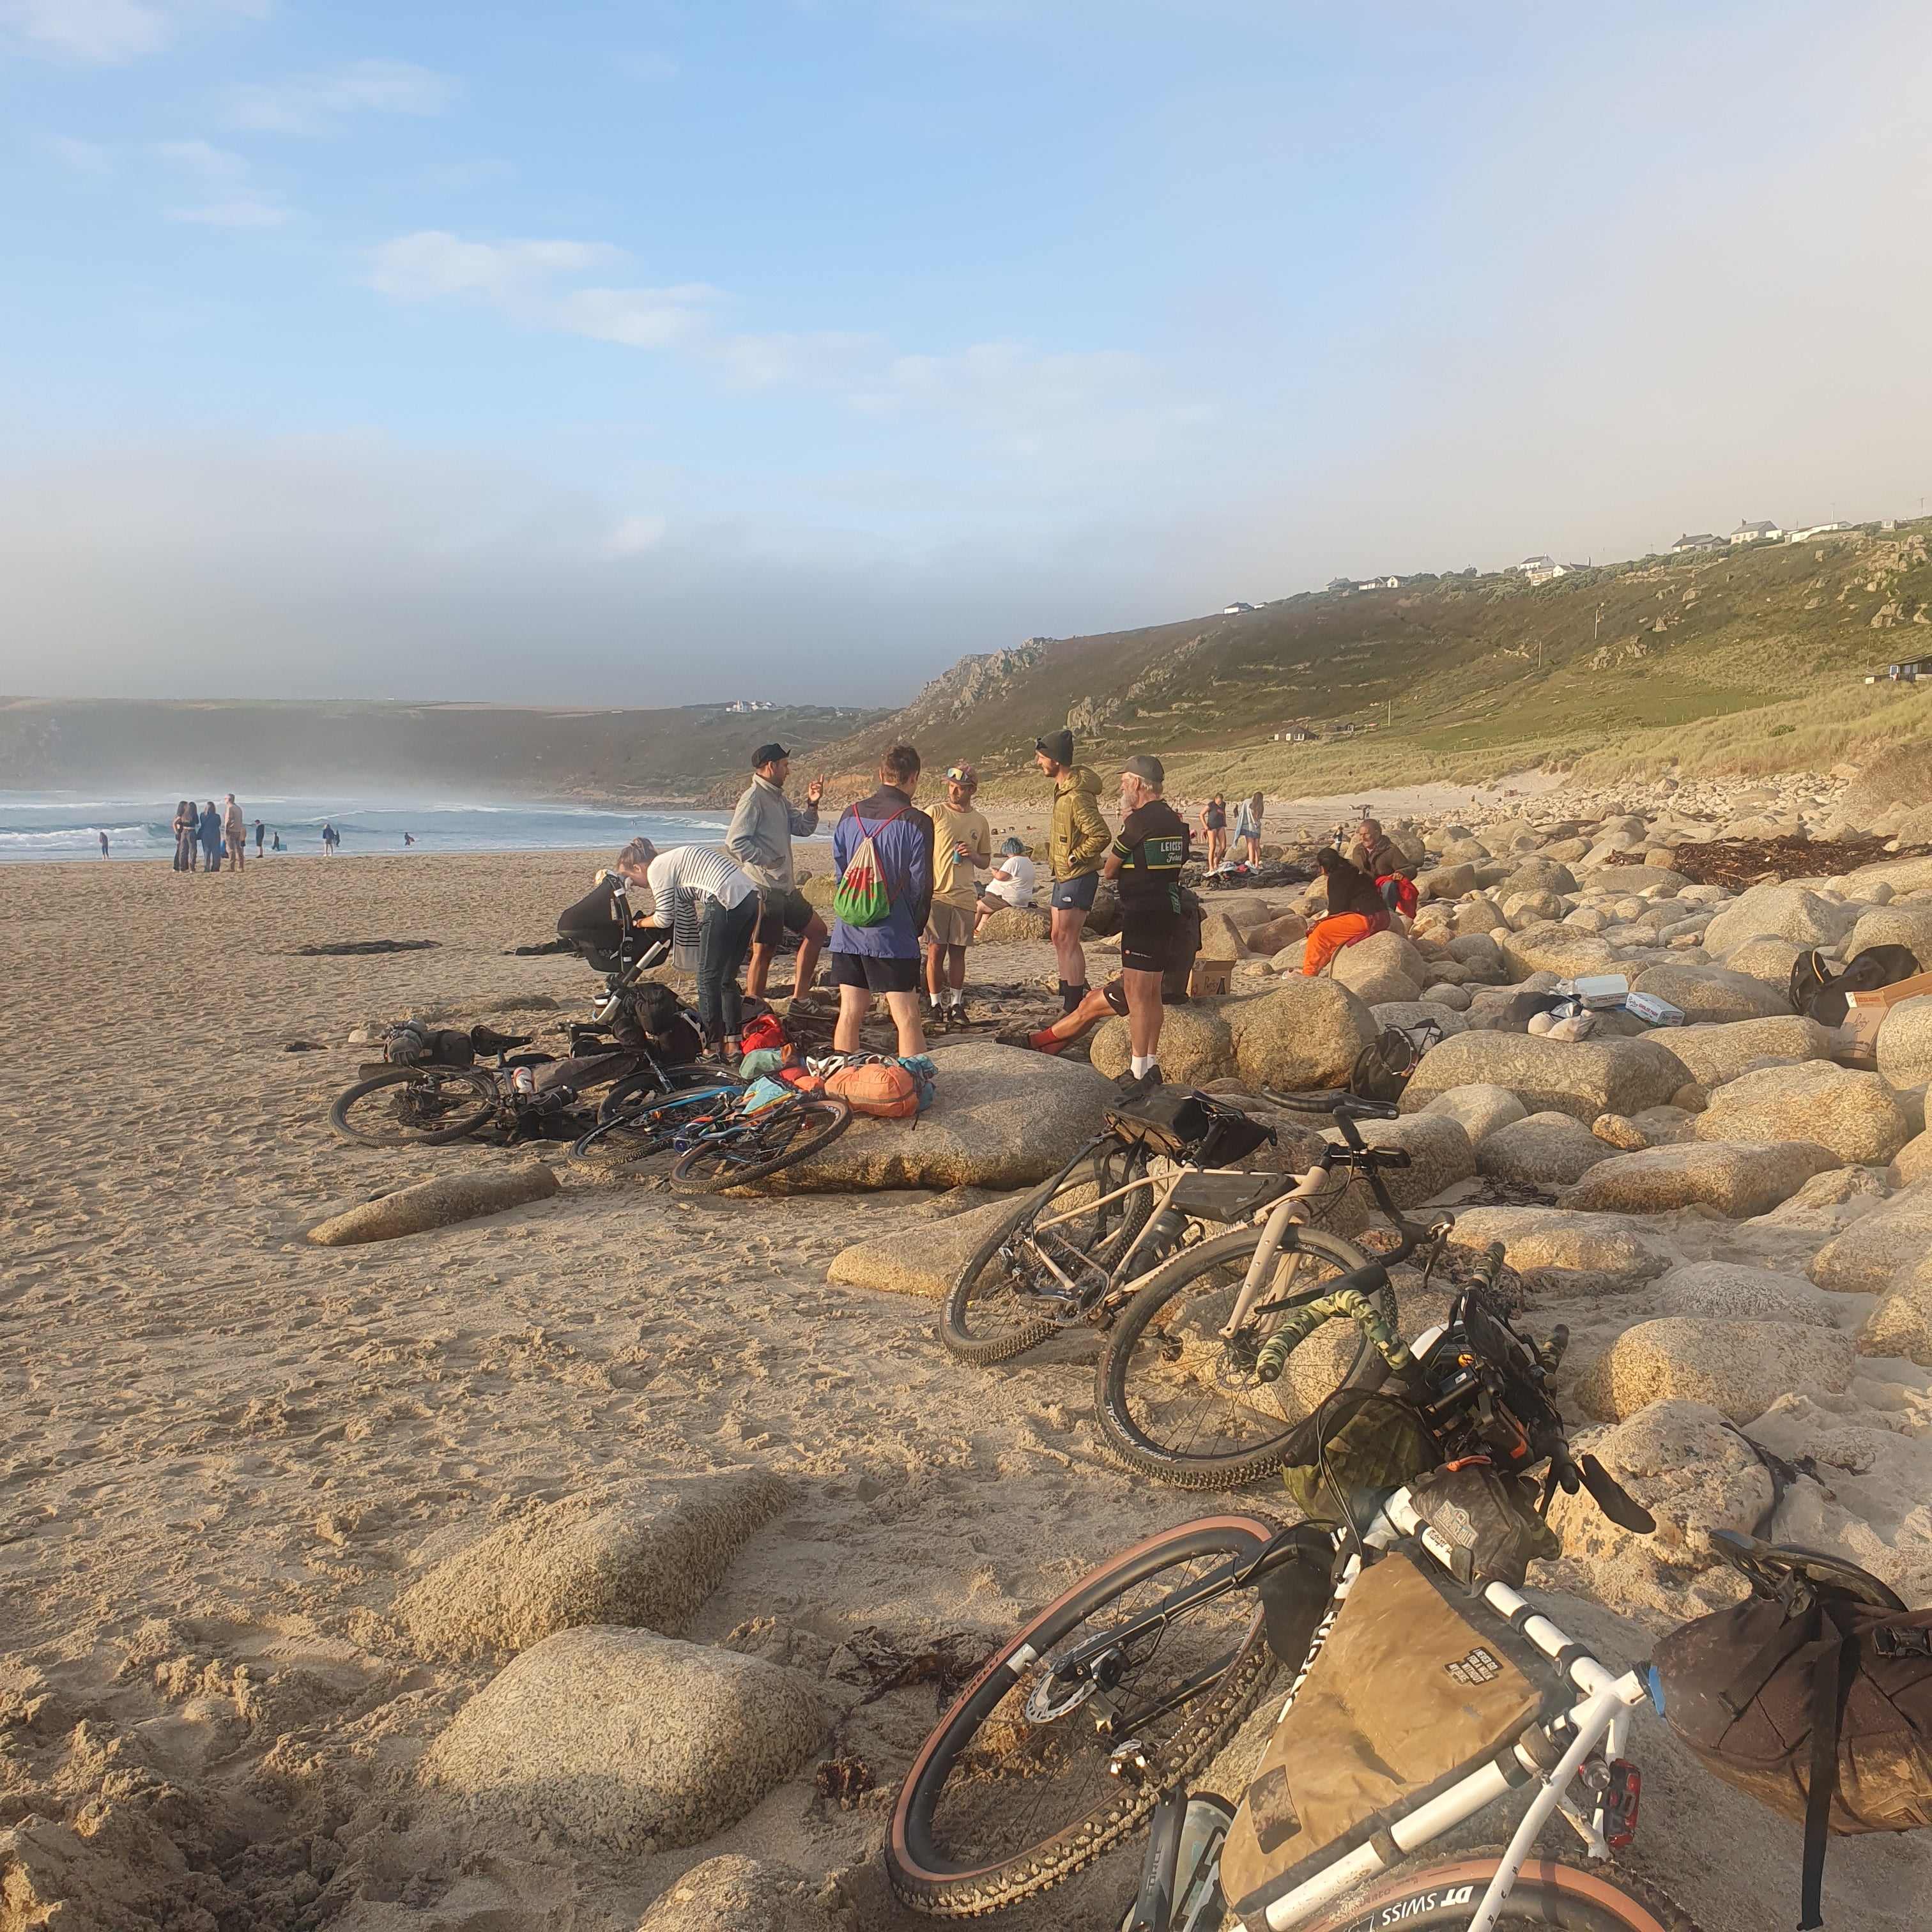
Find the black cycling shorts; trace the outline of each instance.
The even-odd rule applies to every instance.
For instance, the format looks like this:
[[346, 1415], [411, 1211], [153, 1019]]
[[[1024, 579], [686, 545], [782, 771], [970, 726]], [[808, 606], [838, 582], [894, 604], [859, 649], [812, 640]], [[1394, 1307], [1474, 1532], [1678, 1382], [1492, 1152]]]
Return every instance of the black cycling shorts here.
[[1122, 970], [1162, 974], [1167, 971], [1182, 916], [1164, 907], [1153, 908], [1124, 908], [1121, 938]]
[[836, 986], [860, 988], [874, 994], [916, 992], [920, 984], [922, 963], [920, 958], [887, 958], [834, 951], [828, 955], [830, 982]]

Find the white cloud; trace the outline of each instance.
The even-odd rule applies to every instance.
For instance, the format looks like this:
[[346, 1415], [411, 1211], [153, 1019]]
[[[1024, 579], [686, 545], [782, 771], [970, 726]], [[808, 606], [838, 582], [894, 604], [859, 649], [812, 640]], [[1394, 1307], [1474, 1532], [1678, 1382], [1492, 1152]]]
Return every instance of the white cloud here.
[[46, 156], [74, 172], [104, 178], [115, 172], [118, 158], [114, 148], [103, 144], [72, 136], [52, 135], [38, 137], [34, 144]]
[[272, 0], [0, 0], [0, 27], [26, 49], [47, 58], [82, 64], [118, 66], [166, 49], [182, 32], [200, 26], [238, 24], [266, 17]]
[[634, 514], [622, 518], [611, 531], [605, 547], [608, 554], [614, 556], [632, 556], [653, 548], [663, 541], [668, 528], [667, 518], [658, 514]]
[[411, 63], [368, 58], [275, 82], [247, 83], [227, 89], [220, 98], [220, 110], [230, 124], [260, 131], [296, 134], [324, 134], [334, 130], [346, 117], [362, 113], [434, 116], [446, 111], [462, 90], [460, 80]]
[[1012, 340], [982, 343], [951, 355], [896, 355], [884, 337], [869, 332], [746, 332], [725, 326], [730, 298], [708, 284], [640, 286], [568, 284], [624, 262], [622, 252], [604, 243], [529, 239], [479, 243], [434, 230], [398, 237], [376, 250], [368, 280], [379, 292], [416, 303], [471, 296], [484, 300], [520, 326], [587, 338], [635, 350], [676, 352], [711, 367], [728, 389], [792, 388], [836, 397], [862, 415], [940, 417], [1018, 458], [1087, 467], [1159, 457], [1204, 418], [1203, 412], [1162, 398], [1160, 372], [1148, 358], [1114, 350], [1051, 354]]
[[248, 174], [250, 165], [244, 157], [201, 140], [158, 143], [152, 151], [158, 158], [178, 169], [211, 180], [231, 182], [240, 180]]
[[290, 218], [289, 212], [280, 205], [263, 199], [245, 197], [200, 206], [172, 208], [167, 211], [167, 219], [176, 222], [236, 229], [262, 228], [282, 226]]

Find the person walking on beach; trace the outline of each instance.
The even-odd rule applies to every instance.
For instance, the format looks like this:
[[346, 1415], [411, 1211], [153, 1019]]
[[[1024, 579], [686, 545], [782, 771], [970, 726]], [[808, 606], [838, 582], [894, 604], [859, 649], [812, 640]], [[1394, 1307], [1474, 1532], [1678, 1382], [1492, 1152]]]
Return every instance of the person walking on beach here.
[[102, 860], [108, 860], [110, 854], [110, 846], [109, 835], [104, 829], [98, 832], [100, 855]]
[[617, 868], [627, 880], [646, 888], [655, 904], [649, 922], [673, 933], [673, 964], [697, 974], [696, 1008], [706, 1046], [734, 1066], [741, 1057], [742, 998], [737, 979], [758, 920], [760, 903], [756, 884], [730, 859], [710, 848], [687, 844], [659, 853], [649, 839], [632, 839], [620, 856]]
[[796, 885], [792, 839], [814, 834], [825, 786], [823, 776], [814, 777], [806, 788], [804, 808], [794, 808], [784, 796], [790, 754], [783, 746], [772, 742], [760, 746], [753, 753], [752, 781], [738, 799], [724, 842], [726, 850], [760, 888], [761, 911], [751, 948], [746, 992], [751, 998], [765, 998], [769, 972], [782, 934], [788, 929], [800, 936], [791, 996], [800, 999], [812, 990], [820, 955], [829, 935], [826, 925]]
[[1074, 734], [1064, 728], [1036, 740], [1036, 762], [1054, 785], [1051, 824], [1052, 935], [1058, 965], [1062, 1012], [1071, 1012], [1087, 995], [1087, 970], [1081, 934], [1096, 894], [1100, 862], [1108, 846], [1109, 832], [1097, 804], [1101, 782], [1091, 770], [1074, 765]]
[[1264, 799], [1259, 791], [1241, 801], [1238, 808], [1234, 832], [1234, 841], [1245, 847], [1248, 865], [1258, 868], [1261, 863], [1260, 848]]
[[208, 874], [220, 869], [221, 843], [221, 820], [214, 800], [206, 802], [200, 816], [200, 836], [202, 853], [202, 871]]
[[266, 830], [264, 822], [258, 818], [254, 823], [254, 837], [256, 854], [259, 860], [263, 856], [264, 841]]
[[1217, 791], [1202, 809], [1201, 819], [1205, 842], [1204, 865], [1210, 872], [1218, 866], [1226, 849], [1227, 812], [1224, 794]]
[[1127, 758], [1121, 768], [1120, 800], [1124, 819], [1102, 866], [1101, 877], [1117, 882], [1122, 914], [1121, 960], [1130, 1049], [1130, 1066], [1120, 1088], [1124, 1098], [1138, 1099], [1162, 1083], [1156, 1055], [1163, 1019], [1162, 980], [1184, 920], [1180, 880], [1191, 838], [1186, 824], [1163, 797], [1164, 770], [1160, 760], [1145, 754]]
[[269, 849], [278, 853], [282, 852], [284, 849], [278, 830], [272, 835]]
[[223, 829], [230, 868], [238, 873], [244, 870], [248, 828], [246, 820], [233, 793], [226, 794]]
[[856, 928], [836, 919], [830, 934], [830, 980], [839, 989], [840, 1007], [834, 1036], [834, 1051], [847, 1054], [860, 1050], [861, 1028], [875, 995], [884, 994], [896, 1029], [899, 1054], [905, 1058], [924, 1053], [926, 1044], [918, 1004], [922, 935], [928, 922], [934, 884], [934, 830], [932, 818], [912, 805], [922, 766], [916, 748], [904, 744], [890, 747], [881, 760], [876, 793], [846, 808], [834, 831], [835, 868], [842, 878], [860, 844], [871, 837], [890, 902], [886, 919], [878, 924]]
[[178, 872], [193, 873], [196, 868], [198, 847], [198, 814], [191, 800], [178, 800], [172, 820], [176, 844], [173, 868]]
[[339, 835], [329, 821], [326, 821], [321, 833], [321, 839], [325, 857], [333, 857], [335, 848], [339, 843]]
[[972, 806], [978, 782], [975, 768], [962, 764], [946, 772], [946, 800], [934, 812], [934, 879], [932, 907], [924, 935], [928, 949], [926, 975], [928, 1022], [939, 1028], [968, 1022], [964, 992], [967, 950], [974, 938], [978, 903], [974, 873], [992, 867], [991, 828], [987, 819]]

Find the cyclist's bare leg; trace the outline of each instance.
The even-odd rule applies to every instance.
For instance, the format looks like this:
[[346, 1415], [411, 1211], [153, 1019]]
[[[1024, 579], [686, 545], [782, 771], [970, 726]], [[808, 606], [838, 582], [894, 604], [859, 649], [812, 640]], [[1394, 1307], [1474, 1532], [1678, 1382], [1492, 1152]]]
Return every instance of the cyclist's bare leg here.
[[[912, 1057], [924, 1054], [926, 1045], [916, 993], [910, 992], [892, 992], [884, 995], [897, 1031], [898, 1053], [902, 1057]], [[856, 1050], [856, 1028], [854, 1046], [846, 1051]]]
[[1052, 936], [1060, 980], [1068, 986], [1084, 988], [1087, 982], [1087, 967], [1081, 937], [1088, 917], [1085, 910], [1076, 907], [1055, 907], [1052, 910]]
[[814, 915], [802, 934], [795, 965], [794, 997], [800, 997], [810, 991], [814, 982], [818, 958], [830, 934], [823, 920]]
[[762, 1000], [766, 998], [766, 980], [776, 951], [774, 946], [754, 943], [749, 951], [746, 992], [747, 998]]
[[851, 1054], [859, 1051], [861, 1027], [871, 1010], [874, 996], [867, 988], [842, 983], [839, 987], [839, 1012], [834, 1032], [833, 1048], [836, 1053]]
[[1128, 1025], [1131, 1052], [1135, 1056], [1156, 1057], [1164, 1016], [1162, 992], [1162, 976], [1159, 973], [1126, 968], [1122, 975], [1128, 1007]]

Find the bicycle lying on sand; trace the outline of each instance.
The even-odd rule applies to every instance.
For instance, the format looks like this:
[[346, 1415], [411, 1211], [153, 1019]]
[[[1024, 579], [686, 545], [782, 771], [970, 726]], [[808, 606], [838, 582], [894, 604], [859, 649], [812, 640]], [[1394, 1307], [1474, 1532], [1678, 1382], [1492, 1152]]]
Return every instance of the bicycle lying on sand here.
[[[1009, 1637], [927, 1739], [900, 1792], [884, 1855], [891, 1885], [905, 1904], [934, 1917], [978, 1916], [1044, 1890], [1083, 1868], [1151, 1820], [1148, 1857], [1122, 1932], [1208, 1932], [1232, 1922], [1223, 1885], [1234, 1876], [1240, 1922], [1258, 1932], [1561, 1928], [1566, 1932], [1695, 1932], [1680, 1910], [1636, 1878], [1601, 1868], [1634, 1834], [1640, 1776], [1626, 1756], [1632, 1712], [1648, 1696], [1644, 1677], [1601, 1663], [1476, 1560], [1484, 1544], [1445, 1480], [1455, 1473], [1513, 1496], [1532, 1541], [1556, 1491], [1586, 1490], [1612, 1520], [1640, 1534], [1655, 1524], [1590, 1456], [1574, 1459], [1544, 1388], [1552, 1354], [1516, 1332], [1481, 1280], [1457, 1294], [1448, 1323], [1418, 1339], [1402, 1398], [1430, 1433], [1444, 1465], [1358, 1510], [1328, 1464], [1329, 1416], [1317, 1416], [1311, 1446], [1337, 1508], [1338, 1528], [1231, 1512], [1184, 1523], [1120, 1552]], [[1239, 1808], [1189, 1785], [1232, 1739], [1280, 1664], [1294, 1672], [1268, 1749]], [[1426, 1847], [1511, 1792], [1530, 1798], [1505, 1847], [1426, 1864]], [[1534, 1852], [1543, 1827], [1559, 1813], [1578, 1833], [1594, 1870]], [[1448, 1766], [1399, 1762], [1401, 1741], [1426, 1737], [1430, 1737]], [[1336, 1415], [1396, 1398], [1360, 1390], [1323, 1405]], [[1760, 1566], [1778, 1556], [1747, 1538], [1732, 1541]], [[1379, 1706], [1384, 1735], [1370, 1739], [1358, 1714]], [[1544, 1468], [1540, 1502], [1524, 1478]], [[1502, 1256], [1485, 1257], [1490, 1283]]]

